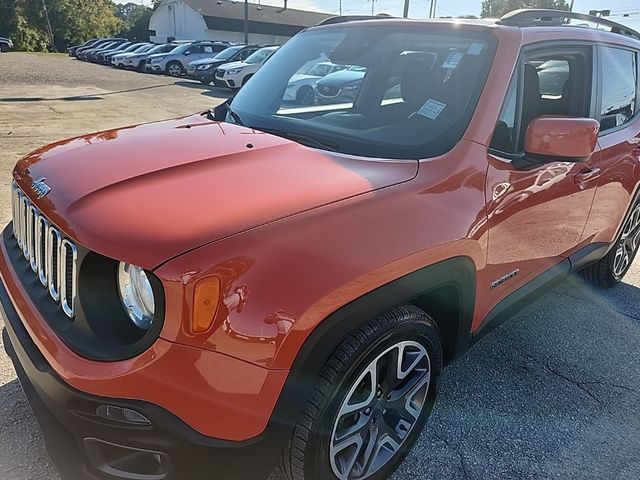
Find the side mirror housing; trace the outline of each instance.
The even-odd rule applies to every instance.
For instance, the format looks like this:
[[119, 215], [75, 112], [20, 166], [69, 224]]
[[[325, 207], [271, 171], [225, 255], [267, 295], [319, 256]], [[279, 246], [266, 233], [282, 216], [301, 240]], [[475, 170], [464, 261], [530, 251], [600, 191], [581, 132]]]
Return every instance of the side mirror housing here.
[[599, 122], [593, 119], [562, 116], [541, 116], [530, 122], [525, 135], [524, 150], [526, 155], [529, 159], [543, 163], [554, 161], [581, 162], [589, 159], [595, 151], [600, 127]]

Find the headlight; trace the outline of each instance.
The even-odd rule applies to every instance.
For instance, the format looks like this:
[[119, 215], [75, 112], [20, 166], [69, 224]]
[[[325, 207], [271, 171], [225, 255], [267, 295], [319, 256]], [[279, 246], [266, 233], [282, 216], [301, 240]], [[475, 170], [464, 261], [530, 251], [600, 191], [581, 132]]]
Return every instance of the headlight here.
[[205, 64], [197, 66], [197, 70], [204, 70], [208, 69], [213, 65], [211, 64]]
[[226, 73], [229, 75], [234, 75], [238, 74], [244, 70], [241, 68], [235, 68], [237, 69], [232, 69], [227, 71]]
[[148, 330], [153, 320], [155, 309], [155, 300], [153, 290], [145, 271], [141, 268], [133, 265], [121, 262], [118, 269], [118, 281], [120, 297], [125, 310], [126, 310], [130, 319], [135, 326], [143, 330]]
[[162, 61], [163, 59], [164, 61], [164, 57], [157, 57], [159, 58], [155, 58], [150, 61], [153, 63], [157, 63]]

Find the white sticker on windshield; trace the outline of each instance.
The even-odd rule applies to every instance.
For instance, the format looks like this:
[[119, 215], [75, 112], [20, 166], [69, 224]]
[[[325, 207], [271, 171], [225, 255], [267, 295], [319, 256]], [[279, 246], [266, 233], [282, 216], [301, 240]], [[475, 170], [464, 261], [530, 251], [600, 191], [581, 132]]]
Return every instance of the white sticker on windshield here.
[[464, 54], [459, 52], [451, 52], [446, 58], [442, 66], [443, 69], [456, 69], [458, 65], [463, 58]]
[[417, 112], [419, 114], [427, 118], [434, 120], [439, 116], [446, 106], [446, 104], [437, 101], [432, 99], [428, 99], [425, 103]]
[[484, 47], [484, 43], [472, 43], [467, 51], [467, 54], [472, 55], [479, 55], [482, 51]]

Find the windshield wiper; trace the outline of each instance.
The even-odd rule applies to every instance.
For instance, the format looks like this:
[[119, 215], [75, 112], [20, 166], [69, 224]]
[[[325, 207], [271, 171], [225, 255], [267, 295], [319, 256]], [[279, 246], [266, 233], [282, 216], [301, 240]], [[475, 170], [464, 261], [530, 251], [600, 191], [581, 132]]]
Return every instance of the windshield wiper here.
[[234, 121], [234, 123], [240, 126], [245, 126], [245, 125], [238, 113], [233, 110], [231, 106], [232, 105], [227, 105], [227, 111]]
[[282, 137], [307, 146], [318, 148], [335, 152], [339, 150], [339, 146], [337, 143], [319, 139], [311, 136], [291, 131], [273, 128], [255, 128], [256, 130]]

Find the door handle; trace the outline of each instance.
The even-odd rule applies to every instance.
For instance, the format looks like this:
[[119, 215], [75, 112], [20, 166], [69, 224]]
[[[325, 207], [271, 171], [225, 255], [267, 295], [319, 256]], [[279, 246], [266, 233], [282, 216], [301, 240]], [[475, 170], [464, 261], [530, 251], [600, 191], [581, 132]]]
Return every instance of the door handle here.
[[597, 178], [601, 175], [601, 168], [591, 168], [581, 172], [575, 175], [575, 183], [579, 185], [582, 189], [586, 187], [586, 183], [593, 180]]

